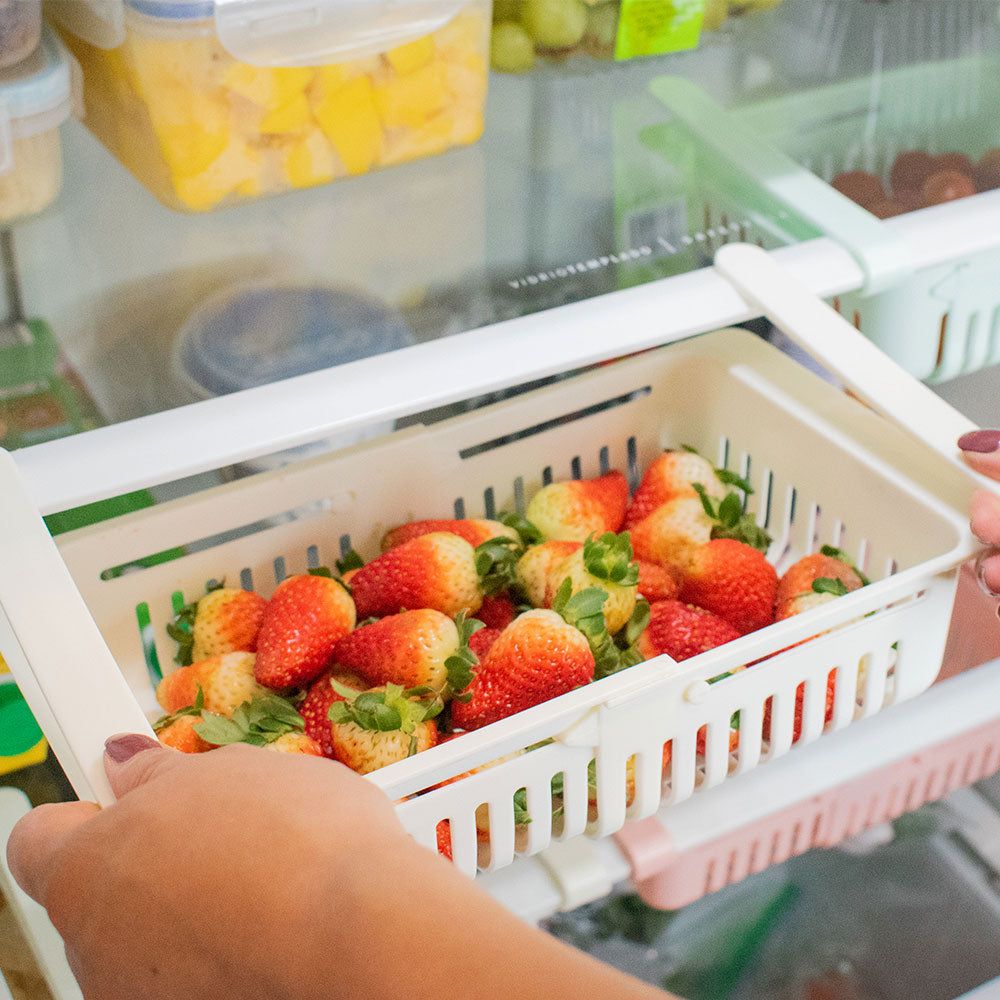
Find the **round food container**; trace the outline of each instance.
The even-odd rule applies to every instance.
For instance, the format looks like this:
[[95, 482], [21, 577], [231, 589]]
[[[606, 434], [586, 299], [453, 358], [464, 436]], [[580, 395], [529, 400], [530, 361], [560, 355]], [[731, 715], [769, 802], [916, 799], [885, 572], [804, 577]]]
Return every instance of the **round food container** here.
[[0, 222], [6, 222], [41, 211], [54, 200], [60, 191], [62, 178], [59, 127], [70, 116], [72, 108], [72, 79], [70, 57], [54, 35], [46, 31], [38, 48], [26, 59], [14, 66], [0, 69]]
[[[373, 297], [355, 291], [322, 286], [257, 281], [229, 287], [208, 298], [188, 317], [175, 340], [171, 367], [177, 403], [189, 403], [247, 389], [406, 347], [415, 341], [400, 314]], [[284, 464], [293, 457], [341, 448], [392, 432], [395, 423], [391, 421], [340, 434], [316, 443], [255, 461], [250, 469], [258, 470]]]

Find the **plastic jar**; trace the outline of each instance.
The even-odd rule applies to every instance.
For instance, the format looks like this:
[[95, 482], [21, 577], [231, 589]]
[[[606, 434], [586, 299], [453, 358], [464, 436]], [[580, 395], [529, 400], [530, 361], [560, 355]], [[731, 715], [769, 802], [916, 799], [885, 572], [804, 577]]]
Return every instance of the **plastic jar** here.
[[[286, 0], [279, 20], [270, 4], [200, 0], [127, 0], [118, 43], [107, 49], [68, 34], [66, 38], [83, 67], [87, 124], [123, 163], [163, 202], [181, 210], [200, 211], [277, 192], [313, 186], [474, 142], [482, 132], [487, 79], [488, 5], [481, 0], [418, 0], [386, 6]], [[294, 27], [297, 13], [319, 21], [313, 32]]]
[[62, 178], [59, 127], [70, 115], [72, 108], [72, 79], [68, 54], [53, 34], [46, 32], [39, 47], [26, 59], [12, 67], [0, 69], [0, 223], [41, 211], [54, 200], [60, 191]]

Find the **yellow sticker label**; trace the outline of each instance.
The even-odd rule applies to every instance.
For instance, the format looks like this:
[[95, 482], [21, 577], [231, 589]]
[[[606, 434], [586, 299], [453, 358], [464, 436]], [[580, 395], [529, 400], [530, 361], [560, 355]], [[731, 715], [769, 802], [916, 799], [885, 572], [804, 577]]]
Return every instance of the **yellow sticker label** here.
[[620, 0], [620, 11], [615, 52], [615, 60], [625, 60], [638, 57], [692, 49], [698, 46], [704, 14], [705, 0]]

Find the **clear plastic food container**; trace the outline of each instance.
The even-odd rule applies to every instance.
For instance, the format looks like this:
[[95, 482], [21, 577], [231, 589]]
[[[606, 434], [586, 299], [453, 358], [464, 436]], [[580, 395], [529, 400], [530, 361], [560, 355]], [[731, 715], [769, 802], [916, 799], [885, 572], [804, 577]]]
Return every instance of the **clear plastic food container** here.
[[784, 0], [494, 0], [491, 46], [491, 62], [494, 69], [506, 72], [523, 72], [532, 68], [538, 56], [562, 61], [577, 52], [597, 59], [622, 61], [641, 56], [658, 55], [695, 48], [702, 32], [718, 30], [732, 17], [747, 15], [778, 6]]
[[42, 26], [41, 9], [41, 0], [0, 0], [0, 68], [11, 66], [23, 60], [35, 50], [40, 42]]
[[15, 66], [0, 70], [0, 223], [40, 211], [54, 200], [61, 188], [61, 153], [59, 127], [70, 115], [72, 108], [72, 78], [69, 56], [53, 34], [46, 32], [39, 47], [26, 59]]
[[288, 0], [277, 13], [273, 5], [222, 0], [127, 0], [119, 27], [97, 43], [66, 33], [67, 40], [83, 66], [87, 124], [123, 163], [164, 203], [185, 211], [206, 211], [233, 202], [315, 185], [432, 154], [475, 141], [481, 135], [487, 79], [488, 5], [484, 0], [417, 0], [388, 6]]

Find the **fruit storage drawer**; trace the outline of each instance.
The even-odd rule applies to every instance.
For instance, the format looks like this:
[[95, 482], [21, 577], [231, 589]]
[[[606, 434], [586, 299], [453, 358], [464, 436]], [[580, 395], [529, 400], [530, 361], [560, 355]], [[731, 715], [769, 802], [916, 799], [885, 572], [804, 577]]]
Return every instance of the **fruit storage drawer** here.
[[[840, 297], [837, 306], [845, 317], [915, 377], [939, 381], [1000, 362], [1000, 305], [995, 278], [1000, 261], [1000, 250], [971, 253], [916, 271], [909, 267], [906, 242], [872, 214], [828, 185], [837, 175], [856, 170], [872, 174], [891, 192], [890, 170], [899, 153], [962, 154], [974, 163], [1000, 144], [995, 112], [1000, 92], [1000, 64], [995, 56], [984, 54], [910, 66], [723, 111], [685, 82], [662, 78], [653, 89], [685, 122], [705, 145], [742, 169], [754, 185], [777, 195], [795, 213], [817, 225], [823, 233], [838, 240], [859, 259], [867, 272], [868, 288]], [[871, 206], [880, 214], [896, 214], [908, 206], [893, 206], [887, 198], [885, 204]], [[998, 185], [981, 172], [979, 190]]]
[[[720, 782], [925, 689], [938, 672], [955, 586], [955, 566], [970, 552], [964, 514], [898, 470], [927, 470], [927, 448], [744, 331], [728, 330], [677, 344], [452, 420], [259, 475], [59, 537], [60, 553], [143, 712], [158, 715], [153, 688], [175, 647], [164, 631], [178, 605], [222, 577], [268, 594], [282, 577], [334, 559], [350, 545], [370, 557], [386, 529], [410, 518], [521, 510], [542, 482], [620, 468], [633, 480], [664, 446], [688, 442], [752, 481], [750, 509], [775, 539], [768, 555], [780, 570], [827, 542], [847, 550], [875, 581], [868, 587], [680, 664], [659, 657], [385, 768], [371, 777], [399, 804], [401, 819], [418, 840], [433, 847], [440, 821], [449, 820], [454, 860], [465, 871], [503, 867], [519, 852], [537, 852], [555, 839], [581, 834], [608, 835], [623, 824]], [[79, 703], [99, 689], [91, 675], [80, 690], [53, 655], [31, 669], [14, 641], [7, 660], [44, 690], [57, 752], [97, 786], [103, 736], [132, 724], [133, 709]], [[439, 782], [511, 753], [514, 757], [442, 788]], [[523, 788], [531, 821], [516, 827], [512, 799]], [[836, 693], [828, 722], [824, 708], [829, 675], [836, 670]], [[154, 565], [144, 556], [182, 548], [185, 555]], [[739, 712], [739, 745], [731, 753], [730, 722]], [[662, 772], [663, 745], [670, 741], [673, 759]]]
[[487, 79], [489, 15], [482, 0], [444, 4], [429, 14], [426, 4], [394, 4], [392, 12], [353, 4], [300, 10], [299, 16], [343, 21], [325, 55], [321, 50], [331, 27], [319, 22], [312, 35], [268, 36], [274, 24], [297, 23], [293, 11], [279, 19], [263, 4], [217, 5], [211, 0], [180, 4], [165, 0], [126, 0], [122, 36], [113, 46], [91, 44], [67, 30], [63, 34], [83, 68], [87, 126], [162, 202], [183, 211], [202, 211], [272, 193], [304, 188], [440, 152], [478, 139], [482, 131]]

